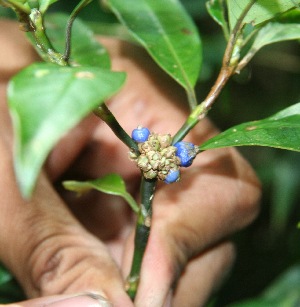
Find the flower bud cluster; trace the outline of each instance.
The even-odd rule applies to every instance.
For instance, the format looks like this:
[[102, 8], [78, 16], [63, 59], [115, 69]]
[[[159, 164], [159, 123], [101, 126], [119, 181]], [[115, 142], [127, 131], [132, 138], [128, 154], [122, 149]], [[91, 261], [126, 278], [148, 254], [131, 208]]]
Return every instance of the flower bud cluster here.
[[157, 178], [163, 181], [165, 181], [169, 173], [173, 173], [175, 172], [179, 175], [172, 181], [178, 181], [179, 179], [180, 158], [176, 156], [177, 147], [172, 146], [172, 138], [170, 134], [165, 134], [163, 135], [159, 134], [151, 133], [148, 138], [145, 142], [138, 143], [138, 146], [140, 154], [139, 156], [134, 153], [130, 152], [129, 156], [131, 160], [133, 160], [142, 171], [145, 178], [148, 179], [152, 179]]

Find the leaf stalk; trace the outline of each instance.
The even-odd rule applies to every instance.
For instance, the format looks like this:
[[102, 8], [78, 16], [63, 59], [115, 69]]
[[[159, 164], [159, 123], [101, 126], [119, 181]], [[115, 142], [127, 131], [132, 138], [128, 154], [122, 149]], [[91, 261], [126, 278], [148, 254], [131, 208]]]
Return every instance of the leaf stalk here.
[[231, 33], [225, 50], [221, 68], [218, 76], [213, 86], [208, 94], [202, 103], [197, 106], [190, 114], [185, 122], [175, 135], [174, 134], [173, 140], [173, 144], [181, 140], [189, 133], [191, 129], [205, 117], [220, 94], [222, 90], [227, 83], [231, 76], [235, 73], [238, 66], [238, 62], [240, 54], [240, 49], [243, 43], [241, 36], [241, 32], [243, 27], [243, 21], [245, 17], [253, 5], [257, 0], [252, 0], [243, 11]]
[[66, 28], [65, 48], [64, 54], [63, 55], [63, 59], [67, 62], [69, 61], [71, 53], [71, 41], [72, 27], [74, 22], [76, 18], [83, 8], [93, 1], [94, 0], [81, 0], [78, 4], [74, 9], [70, 15]]
[[92, 112], [98, 117], [102, 119], [111, 129], [120, 140], [132, 151], [136, 154], [139, 155], [139, 150], [137, 145], [133, 140], [126, 132], [122, 127], [109, 109], [105, 103], [103, 103]]

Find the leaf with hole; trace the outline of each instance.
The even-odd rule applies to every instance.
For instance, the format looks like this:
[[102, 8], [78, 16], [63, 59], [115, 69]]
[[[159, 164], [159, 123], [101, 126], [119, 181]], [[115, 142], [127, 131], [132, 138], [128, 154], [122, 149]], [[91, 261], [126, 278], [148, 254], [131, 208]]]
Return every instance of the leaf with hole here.
[[10, 110], [13, 120], [13, 124], [15, 136], [15, 155], [14, 159], [16, 175], [23, 195], [29, 197], [34, 187], [34, 185], [42, 165], [50, 151], [56, 143], [67, 131], [73, 127], [91, 111], [119, 90], [125, 79], [125, 74], [93, 67], [62, 67], [52, 64], [41, 63], [31, 65], [13, 77], [9, 84], [8, 93], [8, 98]]

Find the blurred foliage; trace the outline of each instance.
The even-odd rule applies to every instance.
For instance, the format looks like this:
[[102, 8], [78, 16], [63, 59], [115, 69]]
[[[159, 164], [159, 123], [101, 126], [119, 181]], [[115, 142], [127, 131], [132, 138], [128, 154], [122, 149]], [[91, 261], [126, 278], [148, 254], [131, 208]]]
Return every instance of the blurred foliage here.
[[[237, 234], [233, 238], [237, 247], [237, 261], [230, 276], [214, 300], [213, 306], [224, 306], [229, 305], [233, 307], [258, 306], [300, 306], [299, 297], [300, 269], [297, 265], [300, 261], [300, 230], [296, 228], [300, 218], [300, 155], [297, 153], [268, 148], [251, 148], [239, 149], [250, 162], [257, 172], [262, 182], [263, 190], [260, 215], [251, 226]], [[264, 47], [254, 58], [246, 68], [229, 83], [209, 115], [222, 130], [245, 121], [260, 119], [269, 116], [290, 105], [300, 101], [300, 47], [299, 42], [293, 41]], [[193, 17], [202, 35], [204, 52], [204, 57], [201, 77], [196, 91], [200, 101], [207, 93], [217, 75], [225, 45], [222, 31], [218, 26], [208, 15], [205, 8], [205, 1], [197, 0], [181, 0]], [[101, 33], [106, 33], [105, 25], [111, 25], [116, 26], [115, 31], [121, 35], [123, 30], [116, 22], [115, 18], [103, 8], [99, 11], [99, 1], [93, 1], [91, 5], [82, 10], [80, 17], [90, 22], [94, 29]], [[16, 300], [22, 296], [20, 289], [16, 285], [10, 274], [0, 266], [0, 303]], [[69, 1], [59, 1], [53, 5], [52, 11], [63, 10], [69, 12], [72, 8]], [[7, 9], [0, 9], [0, 16], [9, 17], [13, 16]], [[295, 20], [299, 23], [299, 15], [295, 15]], [[242, 303], [232, 303], [246, 300]], [[98, 25], [100, 19], [102, 26]]]
[[259, 297], [252, 299], [247, 300], [243, 302], [230, 305], [230, 307], [263, 307], [267, 306], [280, 307], [295, 307], [300, 305], [300, 265], [291, 268], [272, 283]]
[[0, 264], [0, 304], [3, 303], [10, 303], [22, 300], [24, 297], [23, 291], [11, 274], [8, 272], [4, 266]]

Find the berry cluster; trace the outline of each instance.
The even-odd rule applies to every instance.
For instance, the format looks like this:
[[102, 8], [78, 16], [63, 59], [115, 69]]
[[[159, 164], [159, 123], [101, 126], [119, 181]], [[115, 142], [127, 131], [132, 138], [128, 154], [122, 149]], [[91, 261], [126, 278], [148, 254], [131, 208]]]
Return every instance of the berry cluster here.
[[172, 138], [170, 134], [160, 135], [161, 134], [150, 133], [149, 129], [140, 126], [132, 131], [132, 139], [139, 144], [138, 145], [140, 156], [130, 151], [130, 159], [133, 160], [142, 171], [145, 178], [150, 179], [157, 178], [167, 183], [177, 182], [180, 178], [180, 166], [187, 167], [191, 165], [198, 152], [198, 147], [191, 143], [182, 141], [172, 145]]

